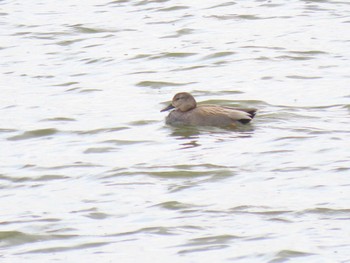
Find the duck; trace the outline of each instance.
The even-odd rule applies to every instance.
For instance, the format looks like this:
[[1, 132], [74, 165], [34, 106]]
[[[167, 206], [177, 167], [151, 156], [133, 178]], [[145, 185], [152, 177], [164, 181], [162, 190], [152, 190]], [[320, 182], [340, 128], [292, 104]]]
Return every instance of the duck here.
[[163, 112], [172, 110], [166, 118], [166, 124], [176, 126], [182, 125], [199, 126], [206, 126], [229, 127], [236, 127], [240, 124], [249, 124], [255, 116], [258, 109], [250, 108], [237, 108], [228, 106], [224, 106], [207, 104], [202, 104], [198, 105], [194, 97], [189, 92], [180, 92], [174, 96], [170, 105], [160, 111]]

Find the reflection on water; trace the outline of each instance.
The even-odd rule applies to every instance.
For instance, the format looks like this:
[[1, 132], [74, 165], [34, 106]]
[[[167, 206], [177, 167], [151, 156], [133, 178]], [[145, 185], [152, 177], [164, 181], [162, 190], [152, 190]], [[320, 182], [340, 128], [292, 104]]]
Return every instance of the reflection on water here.
[[[288, 261], [313, 262], [347, 262], [350, 258], [348, 220], [350, 216], [349, 175], [349, 53], [348, 31], [350, 4], [345, 1], [249, 1], [221, 2], [203, 1], [184, 4], [176, 1], [103, 1], [91, 0], [86, 3], [53, 1], [1, 1], [2, 34], [1, 38], [0, 157], [0, 236], [1, 262], [115, 262], [165, 262], [172, 261], [195, 262], [276, 262]], [[159, 113], [163, 103], [180, 91], [190, 92], [203, 103], [258, 108], [258, 113], [251, 124], [233, 129], [202, 127], [171, 127], [164, 124], [164, 114]]]
[[250, 124], [251, 125], [239, 125], [238, 127], [232, 128], [205, 127], [185, 126], [166, 126], [170, 131], [169, 135], [173, 137], [177, 140], [179, 140], [180, 149], [185, 149], [203, 146], [198, 142], [203, 136], [215, 138], [219, 142], [223, 140], [227, 137], [231, 139], [238, 138], [236, 139], [250, 138], [254, 131], [254, 126]]

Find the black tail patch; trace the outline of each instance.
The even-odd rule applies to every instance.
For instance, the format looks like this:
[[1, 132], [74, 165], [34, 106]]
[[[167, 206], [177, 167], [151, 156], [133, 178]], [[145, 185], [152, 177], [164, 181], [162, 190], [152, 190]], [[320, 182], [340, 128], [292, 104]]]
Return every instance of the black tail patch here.
[[257, 110], [253, 109], [254, 110], [250, 110], [246, 112], [249, 113], [250, 117], [253, 119], [255, 117]]
[[237, 121], [241, 122], [239, 123], [246, 124], [248, 123], [252, 120], [250, 119], [241, 119]]
[[256, 109], [248, 109], [246, 110], [245, 110], [249, 115], [252, 118], [250, 119], [242, 119], [238, 120], [240, 123], [245, 124], [249, 123], [255, 116], [257, 111]]

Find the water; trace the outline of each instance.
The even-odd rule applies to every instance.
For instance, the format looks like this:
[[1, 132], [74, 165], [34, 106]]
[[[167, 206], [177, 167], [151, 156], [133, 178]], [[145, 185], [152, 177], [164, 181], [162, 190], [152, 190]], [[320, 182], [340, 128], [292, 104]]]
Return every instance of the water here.
[[[195, 3], [176, 1], [68, 1], [5, 1], [0, 1], [2, 34], [1, 38], [0, 159], [0, 236], [1, 262], [267, 262], [350, 262], [350, 214], [349, 150], [350, 77], [349, 19], [350, 3], [346, 1], [202, 1]], [[225, 105], [257, 107], [259, 111], [252, 125], [235, 130], [200, 127], [172, 128], [164, 124], [165, 115], [159, 112], [179, 90], [190, 92], [200, 101]]]

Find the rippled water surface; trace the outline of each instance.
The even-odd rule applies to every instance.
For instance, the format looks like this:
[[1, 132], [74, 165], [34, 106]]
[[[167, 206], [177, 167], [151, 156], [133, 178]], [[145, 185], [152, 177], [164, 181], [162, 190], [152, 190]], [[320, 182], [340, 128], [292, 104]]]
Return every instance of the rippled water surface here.
[[[306, 262], [350, 262], [350, 37], [350, 2], [333, 0], [277, 1], [252, 0], [222, 1], [127, 1], [75, 1], [32, 1], [4, 0], [0, 3], [0, 21], [2, 29], [0, 49], [1, 90], [0, 105], [1, 122], [0, 127], [0, 262]], [[223, 105], [256, 107], [259, 111], [252, 124], [235, 130], [201, 127], [169, 127], [164, 124], [165, 114], [159, 112], [179, 90], [191, 92], [198, 101]]]

